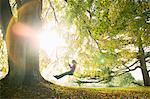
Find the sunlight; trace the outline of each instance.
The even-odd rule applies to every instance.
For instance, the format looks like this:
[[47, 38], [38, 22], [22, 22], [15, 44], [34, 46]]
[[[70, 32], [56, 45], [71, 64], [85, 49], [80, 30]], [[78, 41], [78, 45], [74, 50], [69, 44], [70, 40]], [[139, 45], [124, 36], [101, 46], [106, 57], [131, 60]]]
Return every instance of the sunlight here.
[[49, 81], [53, 82], [54, 83], [60, 84], [64, 82], [64, 83], [69, 80], [66, 79], [68, 78], [64, 79], [60, 80], [62, 81], [58, 81], [55, 77], [54, 79], [54, 75], [56, 75], [60, 73], [61, 72], [60, 69], [64, 71], [66, 71], [66, 67], [65, 69], [63, 65], [61, 65], [63, 64], [59, 62], [59, 58], [64, 55], [62, 54], [67, 50], [63, 49], [67, 47], [67, 43], [65, 42], [65, 38], [63, 37], [63, 33], [61, 32], [65, 32], [60, 29], [65, 29], [65, 25], [60, 27], [60, 25], [59, 27], [57, 23], [56, 25], [56, 22], [52, 20], [53, 21], [48, 22], [47, 24], [43, 25], [41, 34], [39, 35], [40, 45], [40, 49], [44, 51], [47, 55], [51, 62], [51, 64], [50, 62], [42, 72], [43, 77]]
[[[69, 66], [67, 69], [65, 65], [64, 67], [64, 62], [62, 61], [60, 61], [64, 55], [65, 52], [66, 54], [67, 49], [65, 49], [69, 46], [66, 40], [66, 39], [69, 40], [66, 38], [66, 34], [70, 33], [71, 34], [75, 34], [76, 30], [75, 26], [73, 26], [73, 25], [68, 28], [67, 26], [63, 24], [59, 24], [54, 21], [56, 20], [52, 20], [49, 22], [44, 24], [41, 31], [39, 36], [40, 44], [40, 49], [44, 51], [47, 55], [48, 59], [50, 59], [50, 63], [46, 66], [46, 68], [41, 71], [42, 76], [47, 80], [60, 85], [71, 85], [74, 78], [75, 77], [66, 76], [63, 78], [59, 80], [58, 80], [53, 76], [60, 74], [69, 70]], [[69, 80], [72, 79], [71, 81]]]
[[135, 79], [138, 80], [142, 80], [143, 79], [142, 74], [140, 68], [139, 68], [134, 71], [132, 71], [130, 72]]
[[55, 25], [53, 21], [52, 21], [48, 24], [46, 24], [46, 25], [42, 31], [41, 35], [40, 36], [40, 48], [42, 49], [47, 53], [48, 57], [54, 58], [56, 56], [57, 50], [58, 49], [59, 49], [64, 46], [66, 46], [65, 40], [59, 32], [59, 30], [57, 28], [56, 23]]

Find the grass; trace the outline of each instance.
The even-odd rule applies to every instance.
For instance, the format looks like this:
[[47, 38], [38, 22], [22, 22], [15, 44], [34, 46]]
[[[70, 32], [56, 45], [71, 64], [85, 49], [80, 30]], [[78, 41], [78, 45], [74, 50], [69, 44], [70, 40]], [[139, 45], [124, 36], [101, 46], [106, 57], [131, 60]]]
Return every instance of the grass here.
[[58, 85], [46, 83], [41, 83], [34, 86], [24, 86], [20, 88], [12, 88], [5, 86], [6, 87], [2, 87], [4, 86], [0, 87], [1, 94], [0, 92], [0, 99], [11, 98], [18, 99], [27, 98], [44, 99], [80, 99], [150, 99], [150, 87], [133, 87], [127, 88], [129, 87], [119, 88], [114, 88], [116, 87], [110, 88], [89, 88], [71, 87], [66, 87]]
[[107, 98], [112, 99], [125, 99], [129, 98], [133, 99], [131, 98], [146, 99], [150, 99], [150, 87], [128, 87], [114, 88], [116, 87], [108, 88], [88, 88], [72, 87], [65, 87], [57, 85], [53, 85], [55, 86], [46, 86], [48, 87], [52, 89], [52, 88], [56, 90], [61, 93], [63, 93], [67, 97], [71, 96], [72, 99], [72, 97], [76, 97], [83, 99], [103, 99]]

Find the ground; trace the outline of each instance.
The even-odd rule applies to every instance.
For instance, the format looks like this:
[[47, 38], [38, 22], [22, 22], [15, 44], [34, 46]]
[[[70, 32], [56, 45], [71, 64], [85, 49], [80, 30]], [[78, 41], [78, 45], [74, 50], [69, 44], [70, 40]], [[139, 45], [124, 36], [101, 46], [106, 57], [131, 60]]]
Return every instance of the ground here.
[[146, 87], [122, 88], [88, 88], [70, 87], [65, 87], [53, 84], [47, 83], [40, 83], [38, 84], [33, 86], [27, 87], [29, 86], [25, 86], [18, 88], [11, 88], [4, 86], [6, 87], [1, 86], [0, 91], [1, 89], [0, 99], [10, 98], [17, 99], [27, 98], [44, 99], [46, 98], [51, 99], [150, 99], [150, 87]]

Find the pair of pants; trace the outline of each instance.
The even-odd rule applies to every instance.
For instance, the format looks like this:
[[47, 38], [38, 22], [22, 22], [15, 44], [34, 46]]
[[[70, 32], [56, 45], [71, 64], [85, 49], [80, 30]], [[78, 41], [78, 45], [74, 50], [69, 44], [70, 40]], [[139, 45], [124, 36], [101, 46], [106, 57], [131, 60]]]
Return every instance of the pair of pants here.
[[70, 70], [71, 71], [68, 71], [59, 75], [53, 76], [56, 77], [58, 79], [59, 79], [67, 75], [73, 75], [74, 71]]

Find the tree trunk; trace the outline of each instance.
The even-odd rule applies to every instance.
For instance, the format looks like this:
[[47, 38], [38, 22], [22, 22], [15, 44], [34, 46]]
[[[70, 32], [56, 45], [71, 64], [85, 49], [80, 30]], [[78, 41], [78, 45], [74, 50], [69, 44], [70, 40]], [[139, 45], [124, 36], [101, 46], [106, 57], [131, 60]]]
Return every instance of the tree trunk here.
[[139, 45], [138, 48], [139, 46], [139, 57], [141, 69], [143, 77], [144, 85], [145, 86], [150, 86], [150, 79], [147, 68], [145, 59], [144, 50], [142, 44], [142, 40], [140, 35], [139, 37], [139, 41], [138, 39], [139, 43], [138, 41]]
[[[39, 71], [39, 50], [38, 36], [41, 25], [41, 18], [42, 4], [41, 0], [28, 0], [28, 4], [27, 2], [19, 8], [18, 13], [18, 19], [17, 19], [14, 17], [13, 16], [9, 24], [6, 35], [6, 42], [8, 53], [9, 71], [9, 72], [5, 79], [4, 77], [4, 82], [9, 85], [12, 86], [32, 85], [41, 81], [43, 79]], [[1, 8], [4, 9], [6, 8]], [[1, 16], [4, 17], [6, 16]]]
[[22, 48], [29, 49], [24, 52], [25, 56], [25, 58], [24, 60], [26, 65], [25, 66], [25, 72], [24, 81], [23, 83], [27, 85], [31, 85], [39, 82], [43, 79], [40, 73], [39, 68], [39, 47], [38, 38], [35, 38], [39, 35], [39, 31], [35, 31], [38, 30], [40, 30], [41, 26], [41, 21], [42, 5], [42, 0], [23, 0], [22, 3], [23, 5], [24, 6], [19, 9], [19, 21], [26, 24], [32, 28], [36, 28], [32, 30], [35, 32], [32, 34], [29, 33], [29, 38], [26, 39], [28, 39], [26, 43], [24, 41], [24, 47]]
[[[16, 0], [17, 5], [17, 9], [18, 9], [23, 5], [31, 1], [31, 0]], [[35, 0], [32, 0], [33, 1]], [[41, 2], [42, 2], [43, 1], [41, 1]], [[40, 0], [39, 0], [39, 1], [40, 1]]]
[[0, 22], [2, 30], [4, 40], [5, 38], [5, 36], [8, 24], [10, 20], [10, 19], [12, 16], [11, 8], [9, 4], [9, 0], [0, 0]]

